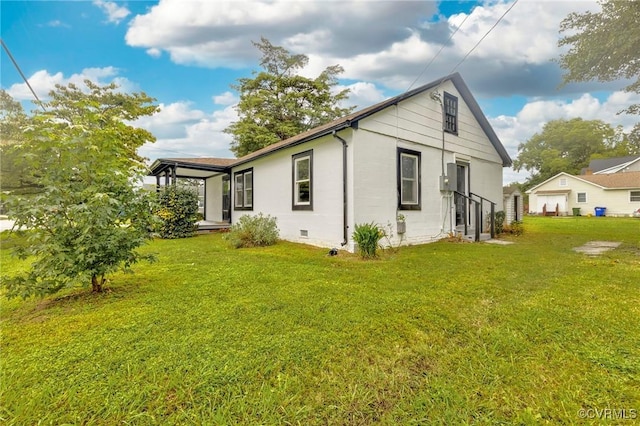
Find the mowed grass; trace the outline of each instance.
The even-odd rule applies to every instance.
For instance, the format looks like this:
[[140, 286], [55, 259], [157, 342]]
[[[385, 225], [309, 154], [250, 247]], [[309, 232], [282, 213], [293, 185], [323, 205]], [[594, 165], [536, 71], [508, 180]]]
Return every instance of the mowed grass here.
[[[143, 250], [158, 253], [159, 262], [135, 266], [135, 274], [113, 275], [108, 292], [98, 296], [76, 291], [40, 300], [2, 300], [1, 331], [0, 419], [7, 424], [427, 424], [572, 424], [603, 420], [582, 418], [580, 410], [627, 410], [624, 415], [640, 417], [640, 220], [629, 218], [555, 218], [525, 217], [525, 235], [511, 238], [513, 246], [443, 242], [386, 252], [378, 260], [364, 261], [353, 255], [326, 256], [327, 250], [283, 242], [268, 248], [230, 250], [219, 233], [184, 240], [156, 241]], [[592, 258], [571, 249], [591, 240], [621, 241], [619, 249]], [[14, 273], [26, 266], [1, 249], [2, 273]]]

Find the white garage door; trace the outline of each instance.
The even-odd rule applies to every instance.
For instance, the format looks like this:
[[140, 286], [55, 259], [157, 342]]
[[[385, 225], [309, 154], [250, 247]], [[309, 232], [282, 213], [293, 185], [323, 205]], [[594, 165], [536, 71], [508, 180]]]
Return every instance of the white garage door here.
[[548, 205], [547, 206], [547, 211], [555, 211], [556, 205], [557, 203], [559, 212], [566, 212], [566, 197], [565, 193], [560, 195], [537, 195], [537, 212], [542, 213], [544, 204]]

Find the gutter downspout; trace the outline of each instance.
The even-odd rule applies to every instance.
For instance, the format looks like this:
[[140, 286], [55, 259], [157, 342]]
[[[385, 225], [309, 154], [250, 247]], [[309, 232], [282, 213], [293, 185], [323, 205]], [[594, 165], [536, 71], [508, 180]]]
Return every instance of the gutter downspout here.
[[347, 141], [337, 134], [336, 130], [333, 130], [332, 135], [335, 138], [341, 141], [343, 149], [342, 150], [343, 154], [342, 156], [343, 188], [343, 240], [341, 246], [347, 245], [348, 240], [347, 203]]

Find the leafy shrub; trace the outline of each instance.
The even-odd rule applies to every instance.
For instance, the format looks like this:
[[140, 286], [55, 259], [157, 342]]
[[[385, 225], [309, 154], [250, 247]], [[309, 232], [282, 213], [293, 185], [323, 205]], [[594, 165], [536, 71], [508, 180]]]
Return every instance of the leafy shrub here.
[[499, 211], [495, 213], [495, 234], [499, 234], [503, 233], [504, 222], [506, 215], [507, 214], [503, 211]]
[[177, 186], [167, 186], [159, 193], [156, 214], [161, 220], [158, 226], [157, 231], [161, 238], [170, 239], [190, 237], [194, 235], [197, 229], [198, 213], [198, 195], [193, 190]]
[[279, 236], [279, 232], [276, 222], [276, 218], [269, 215], [264, 216], [261, 212], [257, 215], [244, 215], [239, 218], [236, 224], [232, 225], [228, 233], [224, 237], [235, 248], [251, 247], [272, 245], [276, 243]]
[[359, 224], [355, 224], [355, 230], [352, 237], [358, 246], [358, 251], [363, 258], [376, 258], [380, 239], [384, 237], [385, 233], [379, 226], [372, 222], [371, 223]]
[[518, 236], [522, 235], [524, 232], [524, 227], [522, 221], [515, 221], [508, 225], [504, 225], [503, 230], [504, 233], [513, 235]]

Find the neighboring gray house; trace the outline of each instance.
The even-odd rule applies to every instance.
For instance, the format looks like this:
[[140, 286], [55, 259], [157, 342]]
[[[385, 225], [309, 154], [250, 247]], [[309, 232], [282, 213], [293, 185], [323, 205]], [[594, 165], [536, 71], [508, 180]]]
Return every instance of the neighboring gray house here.
[[[325, 247], [343, 247], [351, 252], [356, 248], [351, 236], [356, 224], [374, 222], [384, 226], [392, 224], [393, 244], [416, 244], [439, 240], [452, 232], [477, 230], [476, 224], [486, 223], [493, 202], [496, 211], [502, 209], [502, 169], [511, 165], [511, 159], [460, 75], [455, 73], [237, 159], [157, 159], [150, 168], [160, 185], [163, 175], [166, 185], [179, 176], [205, 179], [205, 219], [212, 223], [235, 223], [241, 215], [262, 213], [276, 216], [281, 238]], [[400, 216], [405, 224], [396, 229], [396, 222]]]
[[510, 224], [515, 221], [522, 221], [524, 210], [522, 193], [516, 185], [511, 185], [503, 188], [503, 209], [505, 213], [505, 224]]
[[617, 157], [613, 158], [599, 159], [591, 160], [588, 167], [581, 171], [581, 175], [598, 174], [606, 174], [622, 172], [636, 171], [640, 171], [640, 155], [632, 155], [634, 156]]

